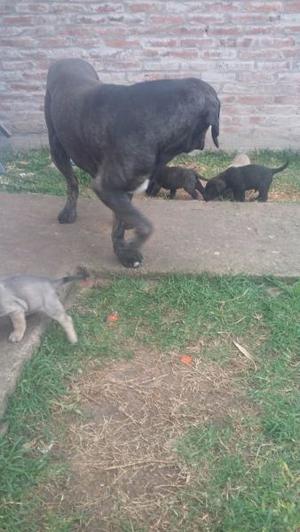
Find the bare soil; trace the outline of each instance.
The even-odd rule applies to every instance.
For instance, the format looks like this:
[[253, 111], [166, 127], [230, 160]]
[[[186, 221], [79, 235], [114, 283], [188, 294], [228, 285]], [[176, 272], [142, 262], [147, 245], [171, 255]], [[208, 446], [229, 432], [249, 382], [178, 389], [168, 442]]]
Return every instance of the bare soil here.
[[[80, 523], [79, 530], [97, 531], [102, 530], [120, 530], [118, 523], [126, 518], [150, 530], [170, 531], [170, 514], [179, 492], [192, 484], [195, 472], [184, 463], [176, 451], [176, 441], [191, 427], [212, 422], [221, 426], [225, 418], [231, 417], [237, 431], [242, 417], [252, 411], [240, 389], [235, 386], [234, 377], [252, 364], [248, 360], [237, 357], [228, 369], [223, 369], [217, 364], [192, 357], [191, 364], [184, 364], [178, 352], [164, 355], [139, 349], [133, 360], [110, 363], [100, 369], [96, 362], [91, 362], [82, 376], [72, 383], [71, 395], [66, 398], [67, 403], [83, 413], [81, 417], [67, 413], [66, 405], [56, 408], [55, 416], [57, 424], [65, 426], [64, 435], [55, 445], [54, 452], [67, 461], [71, 472], [67, 484], [59, 486], [55, 483], [47, 485], [44, 499], [48, 510], [54, 507], [65, 514], [84, 511], [87, 518], [84, 524]], [[199, 349], [199, 345], [191, 348], [190, 353]]]

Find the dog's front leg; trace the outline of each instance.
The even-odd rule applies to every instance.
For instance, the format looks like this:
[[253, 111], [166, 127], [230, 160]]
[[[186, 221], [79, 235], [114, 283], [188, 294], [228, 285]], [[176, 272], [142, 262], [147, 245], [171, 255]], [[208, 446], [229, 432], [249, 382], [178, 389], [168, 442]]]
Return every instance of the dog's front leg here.
[[24, 312], [21, 310], [19, 311], [12, 312], [9, 316], [13, 325], [14, 330], [12, 332], [9, 337], [10, 342], [18, 342], [22, 340], [26, 329], [26, 321]]
[[[152, 197], [156, 197], [159, 192], [161, 188], [161, 187], [157, 181], [155, 180], [153, 180], [150, 184], [146, 191], [147, 195], [151, 196]], [[175, 192], [176, 194], [176, 189]]]
[[240, 202], [244, 202], [245, 200], [245, 190], [240, 188], [236, 188], [233, 190], [234, 200]]
[[[143, 259], [140, 249], [152, 232], [152, 225], [131, 203], [132, 194], [120, 191], [116, 191], [103, 187], [97, 178], [96, 178], [93, 184], [94, 189], [99, 198], [114, 212], [115, 216], [112, 232], [112, 239], [114, 251], [123, 266], [133, 268], [139, 267]], [[125, 231], [131, 229], [135, 229], [135, 235], [133, 239], [126, 242], [124, 238]]]

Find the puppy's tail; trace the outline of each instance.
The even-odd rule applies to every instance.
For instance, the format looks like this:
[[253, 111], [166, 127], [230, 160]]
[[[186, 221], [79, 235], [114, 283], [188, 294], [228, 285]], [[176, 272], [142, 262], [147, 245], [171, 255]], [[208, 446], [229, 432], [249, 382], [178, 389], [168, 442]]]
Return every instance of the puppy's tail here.
[[281, 172], [286, 169], [289, 164], [289, 161], [285, 161], [287, 162], [285, 163], [280, 167], [273, 169], [271, 169], [273, 175], [277, 173]]
[[89, 277], [89, 273], [84, 268], [80, 268], [78, 272], [78, 274], [64, 277], [59, 279], [53, 280], [52, 283], [56, 287], [58, 288], [60, 286], [74, 281], [78, 281], [87, 279]]

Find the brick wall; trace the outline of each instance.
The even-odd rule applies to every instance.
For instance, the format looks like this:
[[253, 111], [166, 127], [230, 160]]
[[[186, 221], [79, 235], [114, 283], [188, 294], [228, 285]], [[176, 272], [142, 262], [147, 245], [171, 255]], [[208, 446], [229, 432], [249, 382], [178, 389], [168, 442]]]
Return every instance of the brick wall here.
[[84, 57], [93, 64], [103, 81], [121, 83], [164, 77], [197, 76], [211, 83], [217, 91], [222, 102], [221, 131], [222, 148], [285, 147], [299, 148], [300, 122], [300, 0], [267, 1], [237, 0], [230, 1], [162, 0], [51, 0], [0, 0], [0, 41], [1, 51], [0, 92], [0, 119], [13, 133], [13, 142], [17, 145], [27, 145], [45, 141], [45, 127], [43, 113], [43, 100], [47, 68], [53, 60], [65, 57]]

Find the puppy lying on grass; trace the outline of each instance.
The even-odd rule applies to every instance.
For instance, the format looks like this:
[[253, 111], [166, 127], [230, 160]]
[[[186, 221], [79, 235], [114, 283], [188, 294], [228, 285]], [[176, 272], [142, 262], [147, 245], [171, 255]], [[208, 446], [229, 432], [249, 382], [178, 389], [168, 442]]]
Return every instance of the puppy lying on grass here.
[[232, 190], [234, 201], [245, 201], [245, 194], [246, 190], [254, 190], [260, 192], [256, 200], [264, 202], [267, 201], [269, 189], [273, 179], [274, 174], [281, 172], [288, 166], [288, 161], [285, 164], [278, 168], [273, 169], [259, 165], [255, 165], [251, 164], [246, 166], [238, 167], [231, 166], [221, 173], [207, 182], [204, 193], [204, 199], [208, 201], [212, 200], [224, 194], [225, 191]]
[[9, 337], [10, 342], [18, 342], [22, 340], [26, 329], [26, 320], [25, 315], [40, 312], [45, 314], [59, 323], [63, 327], [70, 342], [77, 343], [77, 336], [73, 324], [72, 318], [68, 316], [64, 308], [57, 295], [56, 291], [60, 286], [73, 281], [85, 279], [88, 277], [88, 273], [82, 272], [77, 275], [64, 277], [56, 280], [45, 277], [41, 277], [28, 275], [18, 275], [10, 277], [0, 277], [0, 317], [8, 315], [10, 318], [13, 326], [13, 330]]
[[201, 176], [197, 172], [192, 169], [183, 167], [176, 166], [172, 167], [164, 166], [158, 170], [153, 177], [146, 191], [147, 195], [154, 197], [158, 194], [161, 188], [163, 188], [170, 191], [170, 200], [175, 197], [177, 189], [183, 188], [193, 199], [199, 199], [199, 191], [203, 196], [204, 188], [200, 181]]

